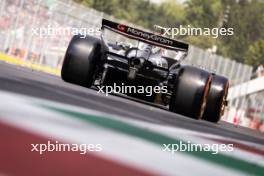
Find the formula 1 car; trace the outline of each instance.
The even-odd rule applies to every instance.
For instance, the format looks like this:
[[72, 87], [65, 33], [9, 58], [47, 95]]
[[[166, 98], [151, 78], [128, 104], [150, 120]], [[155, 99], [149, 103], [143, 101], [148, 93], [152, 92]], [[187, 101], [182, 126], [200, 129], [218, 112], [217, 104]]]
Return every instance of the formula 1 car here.
[[[162, 35], [162, 32], [157, 33], [153, 33], [134, 28], [126, 25], [104, 19], [102, 20], [101, 35], [100, 39], [92, 36], [85, 36], [75, 35], [70, 42], [66, 52], [61, 72], [61, 76], [64, 81], [86, 87], [97, 86], [110, 86], [114, 84], [122, 85], [137, 86], [141, 85], [148, 86], [165, 87], [165, 91], [157, 93], [154, 89], [150, 97], [142, 92], [128, 92], [127, 95], [145, 100], [151, 102], [162, 104], [169, 107], [170, 111], [190, 117], [194, 119], [204, 119], [211, 122], [218, 122], [223, 114], [227, 102], [226, 100], [229, 83], [228, 79], [222, 76], [211, 73], [203, 69], [192, 66], [180, 64], [187, 54], [189, 45], [180, 41], [170, 39]], [[107, 35], [107, 30], [112, 35]]]

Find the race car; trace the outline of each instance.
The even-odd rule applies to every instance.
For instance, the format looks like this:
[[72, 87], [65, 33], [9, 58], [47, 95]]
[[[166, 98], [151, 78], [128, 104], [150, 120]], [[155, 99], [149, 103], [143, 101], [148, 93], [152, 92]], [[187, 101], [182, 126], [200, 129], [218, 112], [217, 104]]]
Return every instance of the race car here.
[[143, 93], [133, 92], [126, 93], [126, 95], [138, 98], [147, 101], [161, 104], [168, 107], [170, 111], [195, 119], [203, 119], [212, 122], [218, 122], [223, 114], [227, 101], [226, 99], [229, 85], [229, 81], [226, 77], [214, 74], [203, 69], [188, 65], [181, 64], [181, 61], [187, 56], [189, 45], [183, 42], [166, 37], [160, 32], [158, 33], [141, 30], [130, 26], [103, 19], [102, 21], [101, 34], [100, 38], [76, 35], [72, 37], [66, 52], [61, 72], [61, 76], [64, 81], [89, 88], [93, 87], [117, 85], [124, 86], [146, 86], [161, 87], [167, 90], [157, 93], [154, 89], [150, 96]]

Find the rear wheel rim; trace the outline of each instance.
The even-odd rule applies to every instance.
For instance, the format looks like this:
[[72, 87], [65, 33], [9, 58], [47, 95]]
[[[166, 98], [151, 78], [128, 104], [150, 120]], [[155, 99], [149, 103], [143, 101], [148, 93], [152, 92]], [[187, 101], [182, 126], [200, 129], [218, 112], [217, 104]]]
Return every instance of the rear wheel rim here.
[[220, 117], [224, 115], [225, 109], [226, 104], [225, 104], [227, 96], [228, 90], [227, 92], [229, 85], [229, 83], [228, 83], [225, 85], [224, 94], [222, 98], [220, 110]]
[[210, 77], [208, 79], [207, 83], [205, 87], [203, 96], [201, 105], [198, 118], [201, 119], [202, 119], [202, 117], [205, 111], [207, 102], [207, 99], [209, 92], [212, 79], [212, 78], [211, 74]]

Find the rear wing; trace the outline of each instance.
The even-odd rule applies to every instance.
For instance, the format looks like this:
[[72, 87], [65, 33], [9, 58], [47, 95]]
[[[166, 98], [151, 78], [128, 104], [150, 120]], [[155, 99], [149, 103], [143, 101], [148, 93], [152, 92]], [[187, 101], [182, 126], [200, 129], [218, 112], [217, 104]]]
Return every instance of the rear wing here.
[[104, 19], [102, 19], [102, 31], [105, 27], [106, 28], [112, 31], [120, 34], [132, 39], [134, 39], [150, 44], [168, 49], [177, 51], [181, 50], [180, 51], [188, 52], [188, 44], [175, 40], [158, 35], [157, 35], [153, 33], [143, 31], [123, 24], [117, 23]]

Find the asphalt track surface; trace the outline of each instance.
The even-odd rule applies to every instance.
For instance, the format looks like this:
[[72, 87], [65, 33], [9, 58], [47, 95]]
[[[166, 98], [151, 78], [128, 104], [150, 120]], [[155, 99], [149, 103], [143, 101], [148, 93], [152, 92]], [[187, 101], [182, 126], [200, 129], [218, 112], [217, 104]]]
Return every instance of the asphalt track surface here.
[[60, 77], [55, 76], [45, 73], [36, 71], [18, 66], [12, 65], [2, 62], [0, 62], [0, 90], [3, 90], [15, 93], [41, 98], [47, 99], [52, 101], [59, 102], [82, 107], [92, 109], [114, 115], [118, 115], [127, 118], [136, 119], [153, 123], [176, 127], [204, 133], [220, 135], [220, 136], [232, 138], [238, 140], [252, 142], [264, 145], [264, 134], [244, 127], [238, 127], [223, 121], [221, 121], [217, 124], [215, 124], [201, 120], [194, 120], [168, 111], [166, 108], [123, 96], [117, 95], [112, 95], [106, 96], [93, 89], [89, 89], [75, 85], [70, 84], [62, 81]]

